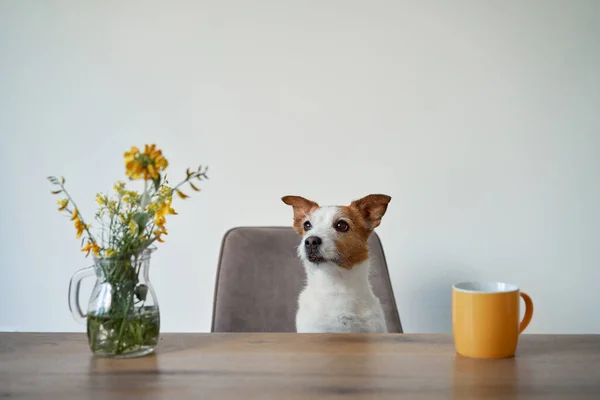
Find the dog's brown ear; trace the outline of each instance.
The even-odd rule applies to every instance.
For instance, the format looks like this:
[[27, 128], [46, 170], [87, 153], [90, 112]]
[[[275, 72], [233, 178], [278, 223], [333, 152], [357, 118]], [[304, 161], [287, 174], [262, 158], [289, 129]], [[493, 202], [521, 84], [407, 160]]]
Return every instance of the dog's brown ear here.
[[370, 230], [372, 230], [380, 225], [381, 220], [384, 215], [391, 200], [390, 196], [382, 194], [372, 194], [352, 202], [351, 206], [357, 209], [366, 221]]
[[303, 227], [303, 223], [306, 217], [315, 209], [319, 208], [318, 204], [312, 201], [299, 196], [287, 196], [281, 197], [284, 203], [293, 207], [294, 223], [294, 228], [301, 236], [304, 232]]

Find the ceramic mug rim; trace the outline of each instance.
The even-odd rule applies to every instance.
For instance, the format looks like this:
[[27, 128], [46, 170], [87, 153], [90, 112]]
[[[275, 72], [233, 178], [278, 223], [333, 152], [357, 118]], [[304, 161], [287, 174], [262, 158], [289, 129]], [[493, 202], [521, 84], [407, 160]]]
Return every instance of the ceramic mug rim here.
[[473, 294], [497, 294], [519, 292], [520, 290], [519, 285], [504, 282], [494, 281], [464, 281], [453, 284], [452, 289], [458, 292]]

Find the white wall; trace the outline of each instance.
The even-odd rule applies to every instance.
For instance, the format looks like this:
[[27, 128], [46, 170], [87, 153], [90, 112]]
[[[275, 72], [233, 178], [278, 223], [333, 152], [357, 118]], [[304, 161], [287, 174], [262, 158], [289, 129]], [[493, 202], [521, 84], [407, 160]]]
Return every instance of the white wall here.
[[70, 316], [66, 302], [69, 276], [90, 263], [78, 250], [71, 223], [58, 213], [45, 178], [50, 174], [64, 175], [84, 212], [94, 212], [93, 196], [123, 176], [122, 153], [130, 146], [156, 141], [171, 162], [171, 175], [197, 163], [210, 164], [211, 178], [199, 195], [176, 205], [180, 215], [171, 219], [168, 240], [154, 257], [151, 275], [160, 299], [164, 331], [209, 331], [214, 278], [221, 237], [228, 228], [241, 225], [291, 225], [291, 210], [279, 201], [282, 194], [301, 194], [324, 204], [341, 204], [371, 192], [388, 193], [394, 198], [380, 228], [402, 319], [406, 332], [450, 332], [450, 285], [464, 279], [493, 279], [517, 283], [534, 298], [536, 310], [529, 332], [566, 333], [600, 333], [600, 156], [600, 1], [327, 1], [205, 1], [201, 2], [0, 0], [0, 154], [2, 185], [0, 235], [0, 329], [30, 331], [84, 331]]

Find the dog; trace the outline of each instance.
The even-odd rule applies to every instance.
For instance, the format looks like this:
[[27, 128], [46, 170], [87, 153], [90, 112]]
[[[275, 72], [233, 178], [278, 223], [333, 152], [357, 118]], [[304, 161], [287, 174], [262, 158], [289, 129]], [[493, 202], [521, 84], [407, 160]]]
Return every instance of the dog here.
[[299, 295], [296, 317], [296, 332], [301, 333], [388, 333], [382, 307], [378, 298], [374, 295], [369, 280], [369, 252], [368, 239], [375, 228], [379, 226], [391, 199], [390, 195], [372, 194], [352, 202], [347, 206], [332, 206], [320, 207], [317, 203], [299, 196], [285, 196], [281, 198], [284, 203], [293, 207], [293, 225], [296, 232], [302, 236], [297, 252], [306, 270], [306, 284]]

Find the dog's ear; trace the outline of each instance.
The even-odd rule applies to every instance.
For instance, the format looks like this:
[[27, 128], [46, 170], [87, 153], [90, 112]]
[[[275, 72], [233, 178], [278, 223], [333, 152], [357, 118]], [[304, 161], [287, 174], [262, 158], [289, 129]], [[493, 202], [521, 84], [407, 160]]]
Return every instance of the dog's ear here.
[[390, 196], [382, 194], [372, 194], [352, 202], [351, 206], [356, 208], [367, 222], [368, 229], [372, 230], [380, 225], [381, 220], [384, 215], [391, 200]]
[[288, 196], [281, 197], [284, 203], [293, 207], [294, 223], [294, 228], [299, 234], [303, 235], [303, 222], [306, 217], [315, 209], [319, 208], [318, 204], [312, 201], [299, 196]]

